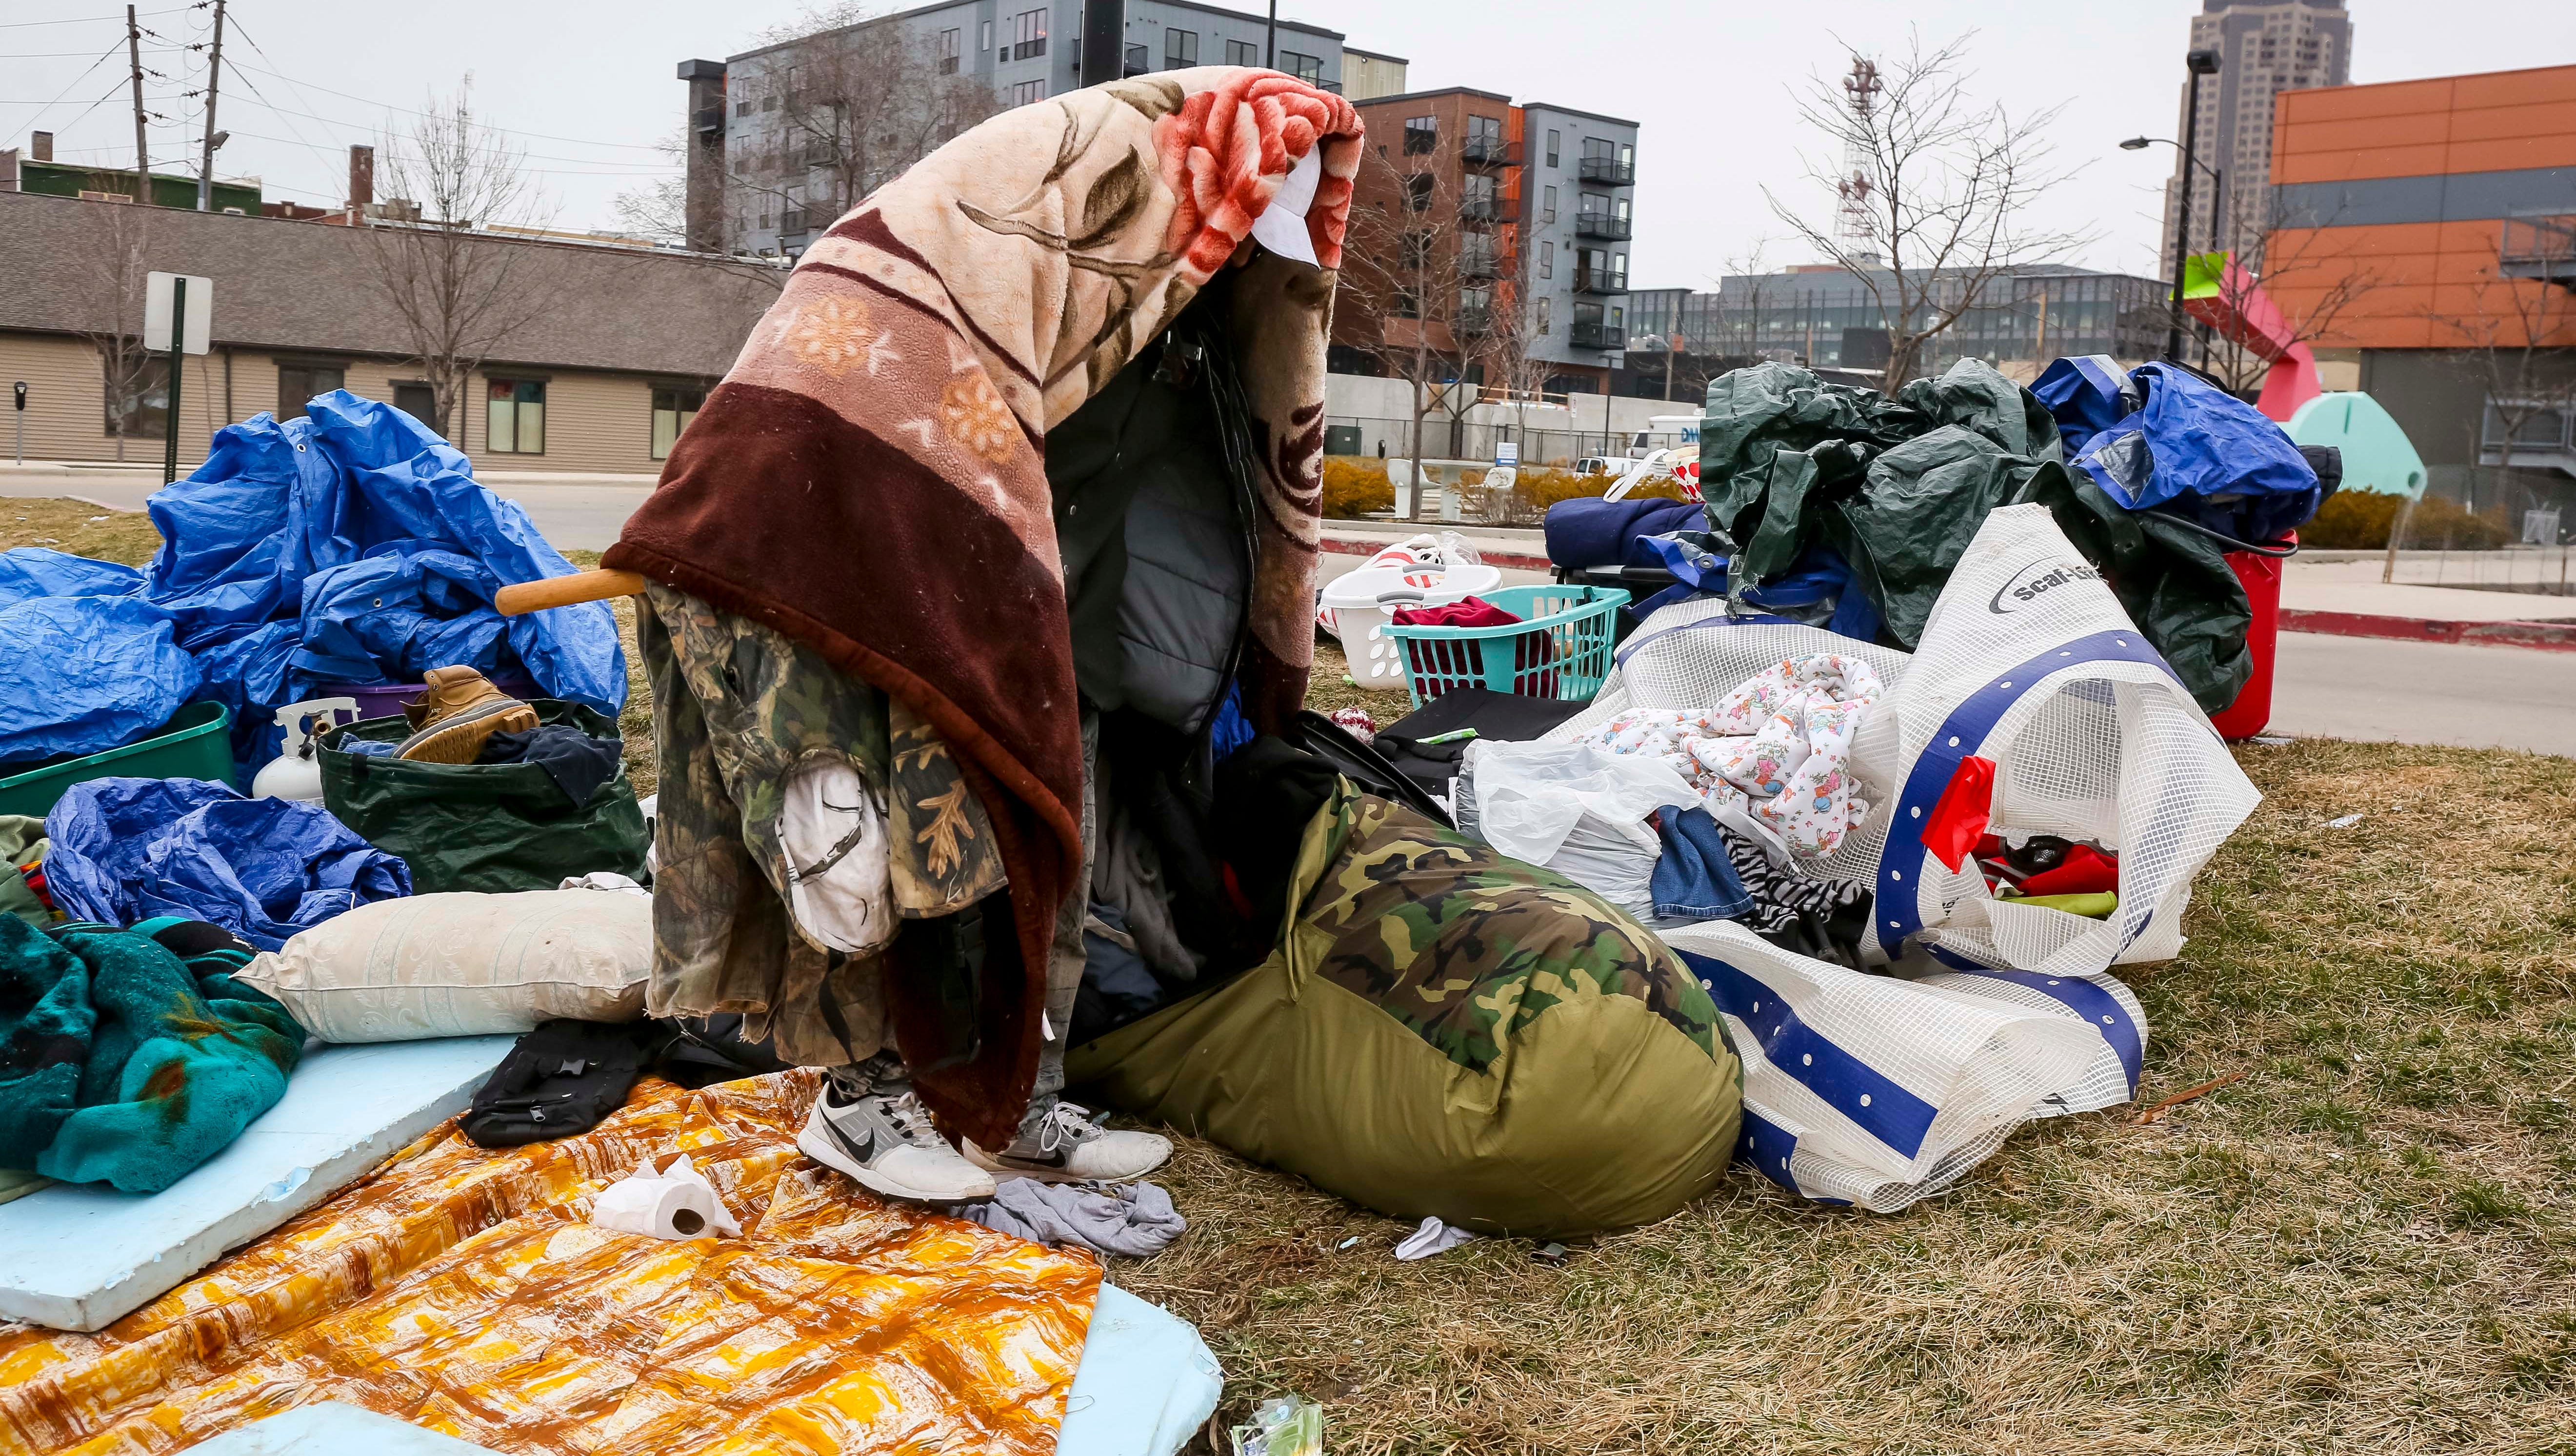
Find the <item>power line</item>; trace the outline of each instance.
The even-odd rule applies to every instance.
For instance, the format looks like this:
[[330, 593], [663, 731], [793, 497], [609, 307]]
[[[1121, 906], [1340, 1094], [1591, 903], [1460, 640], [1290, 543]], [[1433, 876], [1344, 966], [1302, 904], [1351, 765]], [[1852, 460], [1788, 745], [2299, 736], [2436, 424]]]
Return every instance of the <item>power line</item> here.
[[[114, 15], [69, 18], [49, 20], [0, 23], [0, 29], [21, 28], [41, 26], [98, 23], [109, 21], [122, 23], [125, 17], [118, 13]], [[139, 12], [139, 15], [165, 15], [204, 7], [199, 5], [174, 7], [161, 10]]]
[[[247, 62], [236, 62], [239, 67], [257, 70], [294, 85], [301, 90], [309, 89], [416, 117], [430, 118], [431, 114], [366, 97], [338, 91], [289, 76], [269, 68], [249, 66]], [[480, 128], [536, 139], [591, 146], [660, 152], [662, 147], [652, 144], [621, 143], [540, 133], [479, 121], [470, 124]], [[253, 39], [250, 44], [266, 58], [264, 50]], [[240, 29], [237, 18], [233, 24]]]

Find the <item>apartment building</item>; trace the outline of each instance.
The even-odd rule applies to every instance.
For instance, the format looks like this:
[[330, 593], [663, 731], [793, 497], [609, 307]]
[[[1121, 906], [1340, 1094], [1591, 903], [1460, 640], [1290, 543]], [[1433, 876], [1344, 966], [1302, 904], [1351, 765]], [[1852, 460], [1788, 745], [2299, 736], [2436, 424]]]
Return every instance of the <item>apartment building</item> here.
[[[2352, 24], [2343, 0], [2203, 0], [2202, 12], [2192, 18], [2189, 47], [2219, 52], [2220, 71], [2201, 80], [2195, 143], [2196, 158], [2218, 175], [2191, 166], [2192, 249], [2242, 247], [2245, 236], [2259, 236], [2274, 220], [2269, 183], [2276, 95], [2289, 90], [2343, 86], [2349, 82]], [[2165, 197], [2160, 260], [2173, 259], [2185, 165], [2178, 149]], [[2181, 86], [2174, 142], [2181, 143], [2190, 120], [2191, 94], [2187, 76]]]
[[[689, 244], [697, 250], [794, 255], [857, 200], [939, 142], [999, 109], [1037, 102], [1079, 86], [1085, 0], [938, 0], [932, 3], [729, 57], [681, 63], [678, 77], [689, 84]], [[1283, 17], [1272, 43], [1266, 17], [1186, 0], [1124, 0], [1122, 75], [1209, 65], [1269, 66], [1338, 92], [1344, 83], [1343, 33]], [[1389, 62], [1400, 86], [1402, 60], [1372, 56], [1372, 79], [1383, 81]], [[904, 113], [877, 126], [850, 124], [872, 110]], [[872, 159], [855, 155], [886, 133], [901, 134]]]
[[[147, 355], [132, 370], [107, 367], [118, 335], [130, 342], [141, 329], [140, 270], [208, 277], [214, 286], [210, 353], [183, 357], [177, 421], [182, 471], [201, 463], [216, 430], [264, 411], [293, 418], [313, 395], [339, 388], [396, 405], [440, 429], [484, 469], [652, 474], [777, 292], [784, 273], [752, 264], [631, 248], [478, 237], [472, 247], [524, 249], [510, 286], [553, 301], [501, 341], [476, 376], [461, 411], [438, 423], [364, 228], [176, 209], [141, 212], [116, 204], [23, 193], [0, 195], [0, 378], [28, 384], [23, 448], [30, 459], [116, 460], [159, 461], [171, 421], [165, 355]], [[110, 213], [124, 214], [127, 239], [140, 238], [143, 269], [124, 273], [111, 242]]]
[[1403, 93], [1407, 88], [1408, 61], [1404, 58], [1344, 46], [1342, 51], [1343, 65], [1342, 94], [1354, 103]]
[[[1497, 372], [1539, 371], [1538, 386], [1550, 393], [1606, 392], [1625, 346], [1628, 254], [1632, 229], [1637, 123], [1542, 103], [1517, 104], [1501, 93], [1460, 87], [1371, 98], [1354, 103], [1369, 133], [1371, 156], [1355, 186], [1355, 234], [1381, 227], [1393, 235], [1396, 264], [1346, 266], [1341, 283], [1352, 306], [1336, 310], [1334, 367], [1345, 372], [1381, 372], [1387, 351], [1409, 349], [1417, 334], [1453, 365], [1454, 377], [1480, 381]], [[1407, 272], [1440, 282], [1435, 290], [1405, 284]]]

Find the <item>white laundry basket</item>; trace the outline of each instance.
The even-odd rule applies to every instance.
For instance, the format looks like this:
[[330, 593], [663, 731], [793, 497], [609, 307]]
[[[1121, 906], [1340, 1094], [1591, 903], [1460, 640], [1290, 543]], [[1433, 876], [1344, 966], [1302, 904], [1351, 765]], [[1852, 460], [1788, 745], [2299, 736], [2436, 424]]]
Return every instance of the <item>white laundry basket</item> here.
[[1369, 566], [1348, 573], [1323, 587], [1322, 611], [1343, 647], [1352, 679], [1364, 689], [1404, 692], [1410, 680], [1401, 643], [1383, 634], [1398, 609], [1448, 605], [1496, 589], [1502, 580], [1498, 569], [1475, 563], [1451, 565]]

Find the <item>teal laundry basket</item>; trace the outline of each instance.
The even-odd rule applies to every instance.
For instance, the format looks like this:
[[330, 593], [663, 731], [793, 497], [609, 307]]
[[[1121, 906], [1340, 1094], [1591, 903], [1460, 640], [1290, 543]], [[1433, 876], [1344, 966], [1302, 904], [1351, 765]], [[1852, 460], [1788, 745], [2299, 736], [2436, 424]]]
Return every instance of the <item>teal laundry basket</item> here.
[[1631, 600], [1624, 589], [1558, 584], [1498, 588], [1478, 598], [1522, 618], [1520, 623], [1490, 627], [1387, 625], [1382, 634], [1400, 643], [1408, 670], [1408, 688], [1415, 708], [1455, 687], [1480, 687], [1504, 694], [1587, 702], [1597, 693], [1611, 666], [1617, 611]]

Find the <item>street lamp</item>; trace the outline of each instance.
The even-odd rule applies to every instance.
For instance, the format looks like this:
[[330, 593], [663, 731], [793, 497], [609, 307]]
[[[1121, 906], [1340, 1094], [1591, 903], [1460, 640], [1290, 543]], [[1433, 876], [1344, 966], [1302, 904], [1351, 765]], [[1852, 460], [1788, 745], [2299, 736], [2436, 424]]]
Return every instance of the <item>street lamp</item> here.
[[[2209, 246], [2213, 251], [2222, 246], [2221, 227], [2224, 205], [2224, 171], [2201, 161], [2171, 139], [2142, 136], [2122, 140], [2118, 145], [2122, 150], [2139, 151], [2153, 144], [2170, 145], [2183, 152], [2186, 165], [2194, 165], [2213, 181], [2212, 215], [2209, 225]], [[2209, 348], [2207, 329], [2202, 330], [2202, 362], [2206, 367]], [[2187, 217], [2189, 200], [2187, 185], [2182, 203]], [[2177, 233], [2178, 251], [2183, 241], [2182, 228], [2178, 225]], [[2178, 264], [2177, 279], [2183, 271]]]
[[[2222, 58], [2216, 49], [2201, 48], [2189, 51], [2186, 56], [2188, 83], [2185, 136], [2182, 145], [2185, 164], [2185, 184], [2179, 201], [2176, 234], [2167, 358], [2179, 362], [2182, 356], [2182, 317], [2191, 202], [2191, 167], [2202, 165], [2196, 155], [2198, 100], [2202, 77], [2219, 72]], [[2133, 139], [2138, 145], [2121, 144], [2129, 149], [2142, 149], [2148, 139]]]

